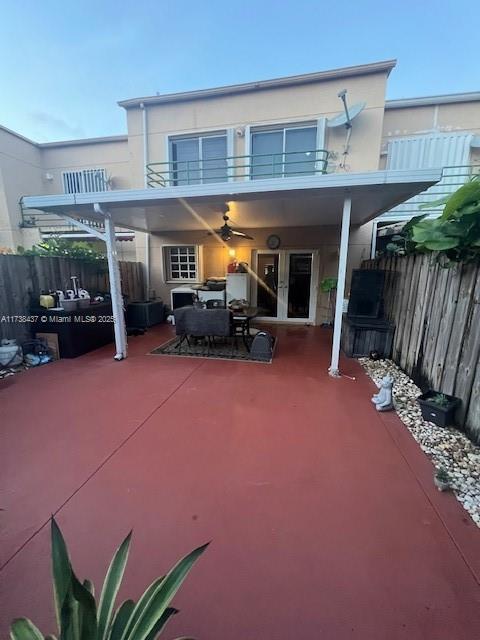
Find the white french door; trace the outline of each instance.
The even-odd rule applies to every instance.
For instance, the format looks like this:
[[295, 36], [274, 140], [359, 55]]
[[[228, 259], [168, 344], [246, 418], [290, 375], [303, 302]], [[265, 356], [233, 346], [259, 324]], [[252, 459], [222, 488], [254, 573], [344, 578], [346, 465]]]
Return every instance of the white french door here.
[[255, 252], [253, 265], [256, 276], [253, 280], [253, 302], [260, 309], [258, 318], [264, 320], [298, 323], [314, 323], [316, 311], [318, 282], [318, 252], [313, 250], [290, 250], [259, 250]]

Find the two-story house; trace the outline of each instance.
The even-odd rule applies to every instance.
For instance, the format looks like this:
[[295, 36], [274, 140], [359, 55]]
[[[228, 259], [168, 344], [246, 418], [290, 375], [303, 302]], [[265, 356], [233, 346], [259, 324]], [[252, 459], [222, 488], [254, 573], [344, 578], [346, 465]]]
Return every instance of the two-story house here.
[[[380, 226], [416, 213], [415, 206], [402, 204], [440, 180], [442, 167], [451, 164], [464, 166], [447, 179], [450, 190], [470, 173], [469, 165], [477, 158], [479, 94], [385, 102], [387, 79], [395, 64], [394, 60], [336, 70], [204, 90], [134, 99], [120, 102], [127, 114], [127, 135], [123, 137], [34, 146], [32, 165], [39, 169], [34, 181], [23, 189], [21, 204], [24, 223], [52, 224], [52, 216], [88, 234], [92, 224], [135, 230], [137, 258], [146, 264], [150, 289], [169, 303], [171, 289], [224, 275], [233, 259], [247, 264], [251, 275], [248, 298], [262, 307], [269, 321], [320, 323], [329, 318], [328, 298], [318, 286], [325, 277], [338, 277], [337, 320], [341, 317], [346, 273], [371, 254], [379, 216], [388, 212]], [[265, 300], [265, 283], [276, 294]]]

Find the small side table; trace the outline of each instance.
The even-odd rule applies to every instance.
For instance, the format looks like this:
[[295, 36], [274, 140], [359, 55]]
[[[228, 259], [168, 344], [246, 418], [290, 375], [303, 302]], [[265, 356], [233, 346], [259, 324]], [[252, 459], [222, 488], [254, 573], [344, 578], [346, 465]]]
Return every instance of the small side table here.
[[233, 320], [233, 328], [235, 336], [241, 336], [246, 349], [250, 351], [251, 342], [250, 329], [250, 321], [258, 315], [258, 309], [254, 307], [244, 309], [244, 311], [236, 311], [232, 310]]

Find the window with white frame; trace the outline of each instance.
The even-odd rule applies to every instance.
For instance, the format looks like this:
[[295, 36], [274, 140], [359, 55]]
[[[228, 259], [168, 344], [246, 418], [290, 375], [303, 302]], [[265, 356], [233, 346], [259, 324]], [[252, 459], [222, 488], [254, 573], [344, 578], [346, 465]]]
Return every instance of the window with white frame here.
[[307, 175], [314, 174], [316, 170], [317, 124], [305, 124], [278, 126], [273, 126], [251, 129], [251, 177], [255, 179], [297, 175]]
[[66, 171], [62, 172], [62, 178], [64, 193], [69, 194], [78, 193], [101, 192], [108, 190], [108, 181], [105, 168], [93, 168], [91, 169], [87, 169], [71, 171]]
[[195, 136], [173, 137], [169, 140], [170, 153], [169, 180], [174, 185], [201, 184], [216, 182], [224, 182], [228, 180], [227, 143], [227, 132], [214, 132], [214, 133]]
[[163, 249], [164, 253], [165, 271], [166, 281], [196, 281], [198, 277], [199, 267], [198, 250], [198, 246], [194, 245], [183, 245], [179, 246], [165, 246]]

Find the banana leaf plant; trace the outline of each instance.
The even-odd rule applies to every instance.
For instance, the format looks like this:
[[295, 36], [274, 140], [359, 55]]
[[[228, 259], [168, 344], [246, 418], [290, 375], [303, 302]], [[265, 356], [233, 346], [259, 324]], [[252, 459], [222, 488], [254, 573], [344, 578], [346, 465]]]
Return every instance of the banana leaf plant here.
[[[439, 201], [434, 205], [445, 204], [441, 217], [434, 219], [427, 219], [417, 220], [411, 229], [411, 238], [418, 252], [440, 252], [439, 256], [445, 266], [461, 261], [470, 262], [480, 259], [480, 176], [477, 175], [461, 187], [445, 200]], [[432, 206], [431, 202], [428, 206]]]
[[128, 559], [132, 532], [130, 532], [115, 553], [108, 569], [98, 603], [96, 599], [93, 585], [89, 580], [79, 581], [73, 570], [64, 538], [53, 516], [51, 522], [52, 568], [54, 602], [59, 636], [49, 635], [44, 636], [28, 618], [18, 618], [12, 622], [10, 630], [10, 640], [58, 640], [100, 640], [154, 640], [163, 630], [168, 620], [179, 611], [170, 606], [171, 601], [194, 564], [206, 549], [208, 543], [199, 547], [180, 560], [166, 575], [155, 580], [146, 590], [137, 602], [126, 600], [115, 609], [115, 603]]

